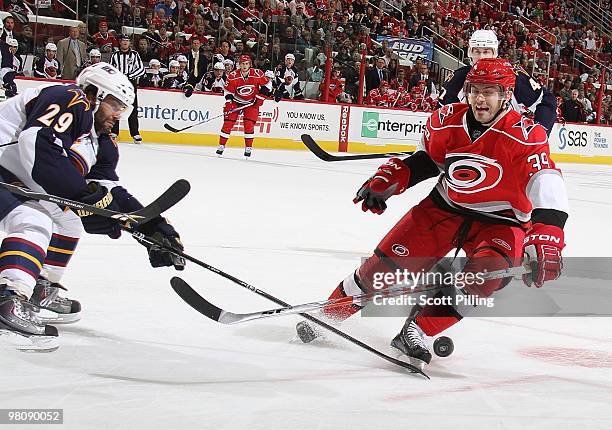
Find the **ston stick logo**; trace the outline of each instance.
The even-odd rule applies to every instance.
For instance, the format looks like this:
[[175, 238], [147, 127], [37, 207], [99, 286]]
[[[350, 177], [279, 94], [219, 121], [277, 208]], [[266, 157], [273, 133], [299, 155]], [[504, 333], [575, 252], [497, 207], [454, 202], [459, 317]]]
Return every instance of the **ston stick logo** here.
[[455, 153], [447, 155], [445, 162], [445, 178], [449, 188], [459, 193], [471, 194], [494, 188], [501, 180], [503, 173], [503, 168], [494, 160], [480, 155], [474, 154]]

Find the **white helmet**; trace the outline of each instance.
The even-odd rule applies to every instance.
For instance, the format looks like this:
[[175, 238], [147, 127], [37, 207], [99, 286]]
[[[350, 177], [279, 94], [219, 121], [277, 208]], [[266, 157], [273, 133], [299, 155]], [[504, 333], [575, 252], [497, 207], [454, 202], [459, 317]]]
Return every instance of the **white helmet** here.
[[97, 49], [92, 49], [89, 54], [90, 58], [97, 57], [101, 57], [101, 52]]
[[471, 60], [472, 56], [472, 48], [489, 48], [493, 50], [494, 59], [498, 56], [498, 45], [499, 43], [496, 35], [494, 31], [490, 30], [476, 30], [471, 36], [469, 40], [468, 56]]
[[188, 62], [187, 57], [183, 55], [180, 55], [176, 58], [179, 63], [182, 62]]
[[87, 67], [76, 77], [76, 84], [85, 90], [90, 85], [95, 86], [98, 90], [96, 97], [98, 101], [97, 106], [107, 95], [111, 95], [126, 105], [127, 108], [121, 116], [126, 118], [131, 113], [135, 96], [134, 89], [128, 78], [112, 65], [104, 62], [101, 62]]
[[215, 62], [214, 69], [216, 70], [220, 70], [224, 71], [225, 69], [224, 64], [221, 62], [217, 62], [216, 64]]
[[264, 75], [270, 79], [274, 79], [275, 77], [275, 76], [274, 72], [270, 70], [266, 70], [264, 74]]
[[12, 38], [8, 38], [6, 42], [10, 47], [18, 47], [18, 41], [16, 39]]
[[161, 64], [159, 60], [155, 59], [151, 59], [149, 62], [149, 66], [161, 66]]
[[285, 60], [290, 59], [295, 61], [295, 56], [291, 53], [287, 53], [285, 56]]
[[169, 63], [169, 67], [180, 67], [180, 65], [179, 61], [175, 60], [171, 60]]
[[45, 47], [45, 50], [56, 51], [57, 51], [57, 46], [53, 43], [47, 43]]

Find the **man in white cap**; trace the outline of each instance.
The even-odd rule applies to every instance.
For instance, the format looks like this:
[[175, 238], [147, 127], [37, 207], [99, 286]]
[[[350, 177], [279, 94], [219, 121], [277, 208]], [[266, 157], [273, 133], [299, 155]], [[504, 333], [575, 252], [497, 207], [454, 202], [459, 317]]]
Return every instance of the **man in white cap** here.
[[55, 44], [50, 42], [45, 45], [45, 54], [37, 58], [34, 66], [33, 73], [35, 77], [46, 79], [59, 79], [61, 75], [59, 62], [56, 58], [57, 48]]
[[298, 72], [294, 65], [295, 63], [295, 56], [291, 53], [287, 53], [285, 56], [285, 64], [277, 66], [277, 69], [275, 75], [275, 85], [276, 90], [275, 95], [275, 100], [278, 101], [284, 98], [295, 99], [303, 99], [304, 97], [299, 82]]
[[164, 75], [162, 83], [162, 88], [169, 89], [182, 89], [185, 83], [180, 73], [180, 65], [179, 61], [175, 60], [171, 60], [169, 63], [169, 72]]
[[225, 86], [227, 82], [227, 76], [225, 73], [225, 68], [222, 63], [216, 63], [213, 68], [214, 70], [206, 74], [202, 82], [202, 90], [212, 92], [219, 93], [223, 93]]

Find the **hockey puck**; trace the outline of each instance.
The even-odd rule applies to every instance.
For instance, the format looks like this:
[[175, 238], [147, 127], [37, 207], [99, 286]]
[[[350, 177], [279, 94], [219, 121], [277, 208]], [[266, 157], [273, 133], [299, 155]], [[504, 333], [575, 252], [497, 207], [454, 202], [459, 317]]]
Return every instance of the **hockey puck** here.
[[454, 345], [453, 340], [446, 336], [441, 336], [434, 341], [433, 346], [434, 351], [437, 356], [442, 357], [448, 357], [453, 353], [454, 349]]

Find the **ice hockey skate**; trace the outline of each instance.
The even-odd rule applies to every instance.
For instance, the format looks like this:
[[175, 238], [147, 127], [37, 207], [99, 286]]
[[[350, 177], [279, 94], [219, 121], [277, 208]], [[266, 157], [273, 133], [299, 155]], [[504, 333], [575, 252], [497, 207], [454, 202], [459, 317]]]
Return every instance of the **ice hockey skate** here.
[[219, 145], [216, 151], [216, 154], [220, 156], [223, 155], [223, 154], [225, 147], [224, 145]]
[[407, 319], [401, 330], [391, 342], [391, 346], [410, 358], [410, 363], [422, 369], [425, 365], [430, 363], [432, 357], [425, 334], [415, 321], [416, 312], [412, 316]]
[[58, 333], [55, 327], [44, 323], [40, 318], [38, 314], [39, 309], [34, 305], [21, 296], [16, 294], [5, 285], [0, 285], [0, 339], [5, 343], [21, 351], [34, 352], [48, 352], [53, 351], [59, 348], [57, 340]]
[[245, 147], [244, 156], [248, 158], [251, 156], [252, 151], [252, 147]]
[[81, 305], [79, 301], [60, 296], [60, 290], [66, 291], [65, 287], [58, 283], [53, 283], [44, 278], [39, 277], [33, 292], [30, 302], [42, 309], [39, 316], [44, 323], [55, 324], [69, 324], [77, 322], [81, 319]]

